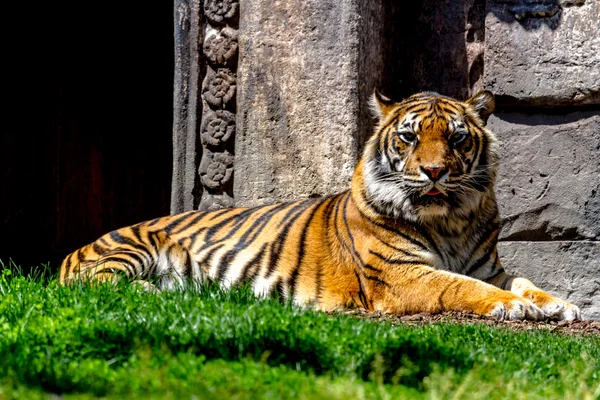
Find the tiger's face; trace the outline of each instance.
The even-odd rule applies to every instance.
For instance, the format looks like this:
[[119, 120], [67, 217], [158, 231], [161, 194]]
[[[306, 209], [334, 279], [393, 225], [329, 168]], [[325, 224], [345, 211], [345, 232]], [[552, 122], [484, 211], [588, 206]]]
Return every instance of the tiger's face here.
[[493, 191], [496, 161], [495, 140], [491, 132], [485, 130], [485, 122], [494, 109], [494, 99], [491, 93], [483, 91], [463, 103], [431, 92], [415, 94], [401, 103], [395, 103], [375, 93], [373, 101], [373, 107], [380, 119], [376, 133], [367, 144], [365, 151], [364, 175], [367, 200], [382, 213], [395, 218], [402, 216], [410, 220], [422, 222], [437, 218], [466, 217], [479, 206], [485, 193]]

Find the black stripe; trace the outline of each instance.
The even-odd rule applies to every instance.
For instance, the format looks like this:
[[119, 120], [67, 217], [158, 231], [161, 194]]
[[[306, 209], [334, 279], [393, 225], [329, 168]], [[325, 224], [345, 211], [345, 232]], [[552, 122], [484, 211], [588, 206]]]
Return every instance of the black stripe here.
[[[136, 247], [137, 251], [139, 251], [144, 258], [144, 264], [149, 264], [154, 260], [154, 256], [148, 249], [147, 244], [146, 246], [147, 241], [142, 238], [140, 230], [140, 224], [129, 227], [130, 228], [135, 239], [140, 246]], [[132, 243], [136, 243], [133, 240]], [[146, 231], [146, 229], [143, 230]]]
[[413, 106], [408, 106], [410, 107], [406, 108], [405, 114], [411, 113], [418, 114], [419, 114], [425, 111], [429, 108], [429, 104], [425, 103], [420, 103], [422, 104], [417, 104]]
[[262, 261], [266, 253], [266, 249], [269, 243], [264, 243], [261, 247], [257, 254], [245, 265], [239, 278], [238, 279], [239, 282], [242, 283], [246, 282], [250, 269], [254, 269], [254, 273], [250, 279], [253, 279], [259, 272], [260, 268], [262, 264]]
[[284, 285], [282, 280], [281, 277], [277, 279], [275, 286], [277, 292], [279, 296], [282, 301], [286, 299], [285, 293], [284, 290]]
[[165, 217], [158, 217], [160, 218], [156, 218], [150, 221], [147, 226], [150, 227], [154, 226], [155, 225]]
[[382, 270], [373, 266], [369, 264], [365, 264], [362, 266], [366, 269], [369, 269], [376, 272], [382, 272]]
[[[128, 245], [132, 244], [130, 239], [125, 237], [118, 231], [113, 231], [109, 233], [110, 238], [111, 238], [115, 243], [124, 245]], [[135, 247], [135, 244], [134, 246], [131, 247]]]
[[359, 289], [358, 295], [363, 308], [368, 309], [370, 308], [365, 294], [363, 288], [361, 279], [357, 271], [355, 270], [354, 272], [358, 283]]
[[499, 225], [497, 221], [488, 221], [484, 226], [484, 230], [478, 235], [473, 239], [478, 241], [467, 258], [467, 263], [471, 261], [479, 249], [486, 243], [487, 243], [490, 236], [495, 233], [495, 231], [499, 230]]
[[130, 228], [134, 236], [138, 243], [143, 243], [146, 242], [142, 239], [140, 231], [140, 225], [138, 224], [136, 225], [130, 227]]
[[414, 227], [418, 234], [422, 236], [437, 255], [441, 258], [444, 263], [446, 263], [446, 261], [444, 255], [440, 250], [433, 238], [429, 235], [429, 233], [423, 230], [420, 226], [415, 224]]
[[405, 255], [406, 256], [414, 256], [414, 254], [410, 253], [405, 250], [395, 246], [389, 243], [382, 240], [381, 238], [377, 237], [375, 238], [382, 244], [392, 249]]
[[[182, 232], [194, 225], [204, 218], [206, 214], [201, 212], [197, 212], [197, 214], [193, 216], [190, 214], [185, 214], [185, 218], [181, 218], [169, 224], [164, 230], [168, 234], [177, 234]], [[175, 230], [179, 225], [179, 229]]]
[[[117, 254], [111, 255], [103, 258], [98, 261], [96, 265], [101, 266], [109, 262], [116, 262], [121, 264], [127, 270], [127, 274], [128, 278], [133, 278], [131, 277], [137, 276], [137, 272], [136, 267], [132, 265], [131, 261], [124, 257], [128, 255], [124, 255]], [[95, 272], [98, 273], [108, 268], [105, 267]]]
[[210, 250], [209, 250], [205, 257], [200, 261], [199, 260], [199, 264], [200, 266], [204, 265], [207, 265], [209, 270], [210, 270], [210, 262], [215, 253], [223, 247], [224, 245], [223, 243], [219, 243], [212, 246], [214, 247]]
[[85, 256], [83, 250], [84, 249], [80, 249], [77, 254], [78, 261], [81, 263], [83, 263], [85, 260]]
[[374, 281], [387, 287], [391, 287], [390, 286], [387, 282], [376, 276], [366, 275], [368, 274], [363, 274], [363, 276], [367, 279]]
[[185, 270], [186, 274], [183, 275], [187, 277], [188, 278], [192, 278], [193, 271], [192, 268], [192, 261], [191, 254], [187, 250], [185, 253]]
[[142, 266], [145, 264], [145, 261], [139, 253], [134, 250], [123, 249], [119, 249], [118, 251], [112, 254], [108, 254], [108, 256], [123, 254], [131, 256], [136, 262]]
[[[400, 231], [400, 227], [396, 226], [390, 226], [386, 224], [370, 219], [365, 216], [365, 219], [372, 224], [389, 232], [392, 232], [394, 235], [399, 236], [415, 246], [421, 248], [419, 249], [427, 251], [431, 249], [428, 247], [415, 237], [408, 236], [408, 235]], [[391, 224], [394, 225], [396, 224]]]
[[306, 223], [302, 231], [302, 234], [300, 240], [300, 244], [297, 255], [296, 260], [296, 265], [292, 271], [289, 278], [288, 283], [290, 294], [290, 298], [293, 300], [296, 289], [296, 280], [299, 274], [305, 254], [306, 239], [308, 235], [308, 231], [310, 226], [313, 219], [316, 214], [327, 200], [331, 201], [335, 198], [326, 198], [316, 205], [309, 215]]
[[66, 278], [70, 276], [70, 275], [74, 273], [74, 266], [72, 263], [72, 259], [74, 255], [74, 253], [72, 253], [68, 255], [64, 263], [65, 263], [65, 272], [64, 277]]
[[157, 236], [157, 233], [153, 232], [148, 234], [149, 240], [153, 248], [155, 248], [157, 252], [157, 254], [160, 252], [161, 248], [161, 244], [160, 240]]
[[391, 136], [392, 136], [391, 129], [389, 129], [386, 134], [385, 139], [385, 148], [382, 150], [388, 162], [389, 167], [393, 172], [393, 165], [391, 159], [389, 155], [390, 144]]
[[342, 247], [351, 257], [354, 264], [355, 268], [361, 268], [363, 263], [359, 256], [357, 263], [356, 256], [349, 247], [349, 246], [343, 238], [338, 228], [339, 224], [337, 220], [339, 216], [341, 202], [342, 204], [341, 198], [336, 200], [336, 205], [334, 213], [334, 221], [333, 225], [336, 236]]
[[[282, 253], [282, 249], [284, 245], [290, 230], [295, 222], [314, 202], [313, 200], [307, 201], [299, 202], [286, 213], [284, 220], [288, 220], [283, 229], [270, 245], [270, 258], [267, 273], [265, 274], [265, 278], [270, 277], [277, 265], [280, 257]], [[278, 227], [283, 225], [281, 222]]]
[[[216, 235], [220, 230], [231, 222], [235, 222], [235, 224], [228, 232], [228, 238], [234, 235], [243, 225], [247, 218], [255, 212], [264, 207], [258, 207], [256, 208], [248, 209], [229, 217], [207, 229], [207, 234], [205, 238], [205, 245], [209, 246], [215, 243], [212, 242], [212, 237]], [[195, 241], [196, 236], [201, 232], [200, 230], [189, 236]], [[223, 241], [223, 239], [219, 241]]]
[[347, 207], [349, 202], [350, 196], [350, 194], [348, 194], [345, 199], [343, 207], [342, 214], [344, 225], [346, 229], [347, 234], [350, 239], [351, 245], [351, 250], [353, 254], [357, 257], [360, 262], [360, 266], [364, 266], [364, 262], [360, 256], [357, 250], [356, 250], [354, 238], [351, 232], [347, 218]]
[[[245, 248], [253, 243], [276, 214], [289, 205], [286, 204], [280, 204], [275, 207], [269, 210], [255, 220], [251, 226], [247, 230], [238, 242], [242, 248]], [[253, 231], [255, 231], [252, 237], [249, 238]]]
[[99, 255], [101, 255], [105, 250], [98, 242], [97, 240], [96, 242], [92, 243], [92, 248], [95, 253]]
[[[373, 204], [370, 200], [369, 202], [367, 192], [365, 187], [364, 185], [361, 189], [361, 194], [364, 201], [364, 205], [370, 209], [370, 210], [376, 214], [380, 215], [385, 216], [386, 214], [385, 210], [381, 209], [378, 204]], [[370, 218], [359, 208], [358, 208], [360, 213], [364, 218], [368, 220]]]
[[480, 148], [482, 144], [480, 141], [482, 139], [477, 135], [473, 135], [474, 141], [474, 145], [475, 147], [474, 152], [474, 156], [472, 161], [467, 164], [469, 164], [467, 168], [466, 173], [471, 173], [472, 169], [473, 166], [475, 162], [479, 157]]
[[[271, 219], [280, 209], [286, 206], [285, 204], [280, 204], [273, 208], [268, 210], [251, 223], [252, 224], [236, 242], [232, 248], [222, 257], [218, 269], [218, 279], [221, 280], [226, 273], [236, 255], [251, 245]], [[249, 236], [254, 230], [258, 230], [251, 240], [247, 240]]]
[[189, 219], [193, 212], [187, 212], [182, 214], [175, 217], [174, 218], [169, 224], [162, 229], [162, 230], [168, 234], [171, 234], [173, 230], [179, 226], [181, 224], [182, 224]]
[[227, 213], [234, 211], [236, 209], [224, 208], [226, 209], [217, 210], [211, 213], [210, 212], [210, 216], [209, 221], [212, 221], [221, 216]]
[[[138, 244], [131, 239], [120, 234], [119, 231], [114, 231], [109, 234], [112, 240], [121, 245], [126, 245], [138, 251], [139, 253], [147, 255], [150, 260], [153, 259], [152, 255], [148, 252], [147, 248], [142, 244]], [[112, 246], [109, 247], [113, 247], [112, 251], [131, 250], [126, 248], [116, 248], [116, 249]]]
[[[283, 225], [288, 225], [288, 219], [293, 219], [294, 221], [297, 217], [296, 210], [300, 209], [303, 210], [307, 209], [311, 205], [316, 202], [317, 199], [310, 199], [290, 204], [295, 204], [286, 214], [283, 219], [279, 222], [278, 227], [285, 226]], [[326, 199], [320, 199], [325, 201]], [[291, 220], [290, 224], [293, 222]]]
[[488, 262], [489, 262], [490, 258], [496, 247], [495, 242], [493, 239], [491, 244], [483, 256], [478, 259], [464, 274], [467, 276], [469, 276]]
[[369, 252], [386, 263], [388, 264], [397, 265], [423, 265], [423, 262], [418, 260], [408, 260], [390, 259], [379, 253], [375, 251], [370, 249]]

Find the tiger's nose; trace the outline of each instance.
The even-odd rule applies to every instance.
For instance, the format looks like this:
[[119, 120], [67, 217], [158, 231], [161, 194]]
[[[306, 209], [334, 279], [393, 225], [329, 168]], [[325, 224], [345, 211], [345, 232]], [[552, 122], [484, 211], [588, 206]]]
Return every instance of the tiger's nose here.
[[437, 180], [442, 175], [447, 171], [444, 167], [437, 165], [432, 165], [430, 166], [421, 166], [421, 170], [433, 181]]

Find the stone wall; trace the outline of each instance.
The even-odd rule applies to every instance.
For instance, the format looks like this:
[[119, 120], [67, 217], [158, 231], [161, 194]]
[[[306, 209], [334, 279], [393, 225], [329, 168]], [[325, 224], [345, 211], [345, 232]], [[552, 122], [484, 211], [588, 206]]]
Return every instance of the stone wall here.
[[600, 319], [600, 2], [591, 0], [567, 1], [535, 1], [498, 0], [489, 2], [485, 25], [486, 33], [484, 56], [484, 86], [497, 95], [499, 110], [490, 118], [489, 125], [501, 140], [502, 157], [497, 191], [500, 210], [504, 222], [499, 253], [507, 271], [527, 276], [550, 292], [570, 300], [581, 306], [585, 316]]
[[[236, 13], [227, 14], [238, 0], [177, 0], [175, 12], [177, 52], [174, 131], [175, 155], [172, 213], [194, 208], [209, 209], [232, 205], [249, 206], [331, 194], [349, 188], [352, 169], [374, 124], [366, 102], [375, 87], [397, 101], [419, 90], [431, 90], [462, 99], [485, 87], [497, 95], [498, 109], [488, 123], [501, 140], [502, 156], [497, 192], [504, 224], [501, 236], [500, 255], [507, 270], [527, 276], [549, 291], [578, 303], [586, 316], [600, 317], [600, 2], [595, 0], [483, 0], [399, 2], [395, 0], [321, 0], [291, 1], [240, 0]], [[226, 72], [214, 87], [220, 101], [212, 104], [205, 89], [212, 76], [224, 68]], [[211, 49], [218, 43], [230, 43], [219, 54]], [[221, 12], [222, 19], [214, 22], [206, 12]]]

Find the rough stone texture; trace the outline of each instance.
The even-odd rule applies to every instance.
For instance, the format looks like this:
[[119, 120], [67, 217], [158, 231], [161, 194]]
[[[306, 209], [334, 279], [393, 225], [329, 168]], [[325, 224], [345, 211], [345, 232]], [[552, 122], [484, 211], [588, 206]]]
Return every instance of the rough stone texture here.
[[359, 107], [359, 49], [361, 41], [357, 0], [329, 1], [316, 0], [267, 2], [260, 0], [247, 0], [241, 3], [239, 44], [240, 50], [238, 92], [238, 104], [241, 109], [237, 121], [234, 197], [237, 205], [248, 206], [318, 196], [348, 189], [357, 155], [357, 135]]
[[202, 35], [200, 31], [200, 0], [175, 0], [174, 5], [174, 21], [175, 55], [173, 99], [173, 169], [170, 211], [174, 214], [196, 208], [199, 200], [196, 191], [199, 179], [196, 170], [199, 157], [199, 146], [197, 134], [198, 126], [198, 117], [201, 113], [201, 105], [198, 97], [201, 84], [200, 76]]
[[571, 1], [545, 0], [488, 0], [489, 11], [486, 18], [485, 73], [485, 87], [500, 96], [500, 103], [506, 103], [551, 106], [570, 106], [582, 104], [600, 104], [600, 2], [592, 0]]
[[558, 241], [556, 242], [503, 242], [499, 244], [499, 252], [503, 266], [508, 273], [526, 277], [540, 287], [552, 294], [569, 300], [581, 308], [584, 318], [600, 319], [600, 241]]
[[500, 141], [501, 160], [496, 190], [501, 214], [504, 224], [500, 240], [530, 240], [534, 241], [557, 240], [600, 239], [600, 110], [557, 115], [541, 114], [497, 113], [490, 118], [488, 127], [497, 135]]

